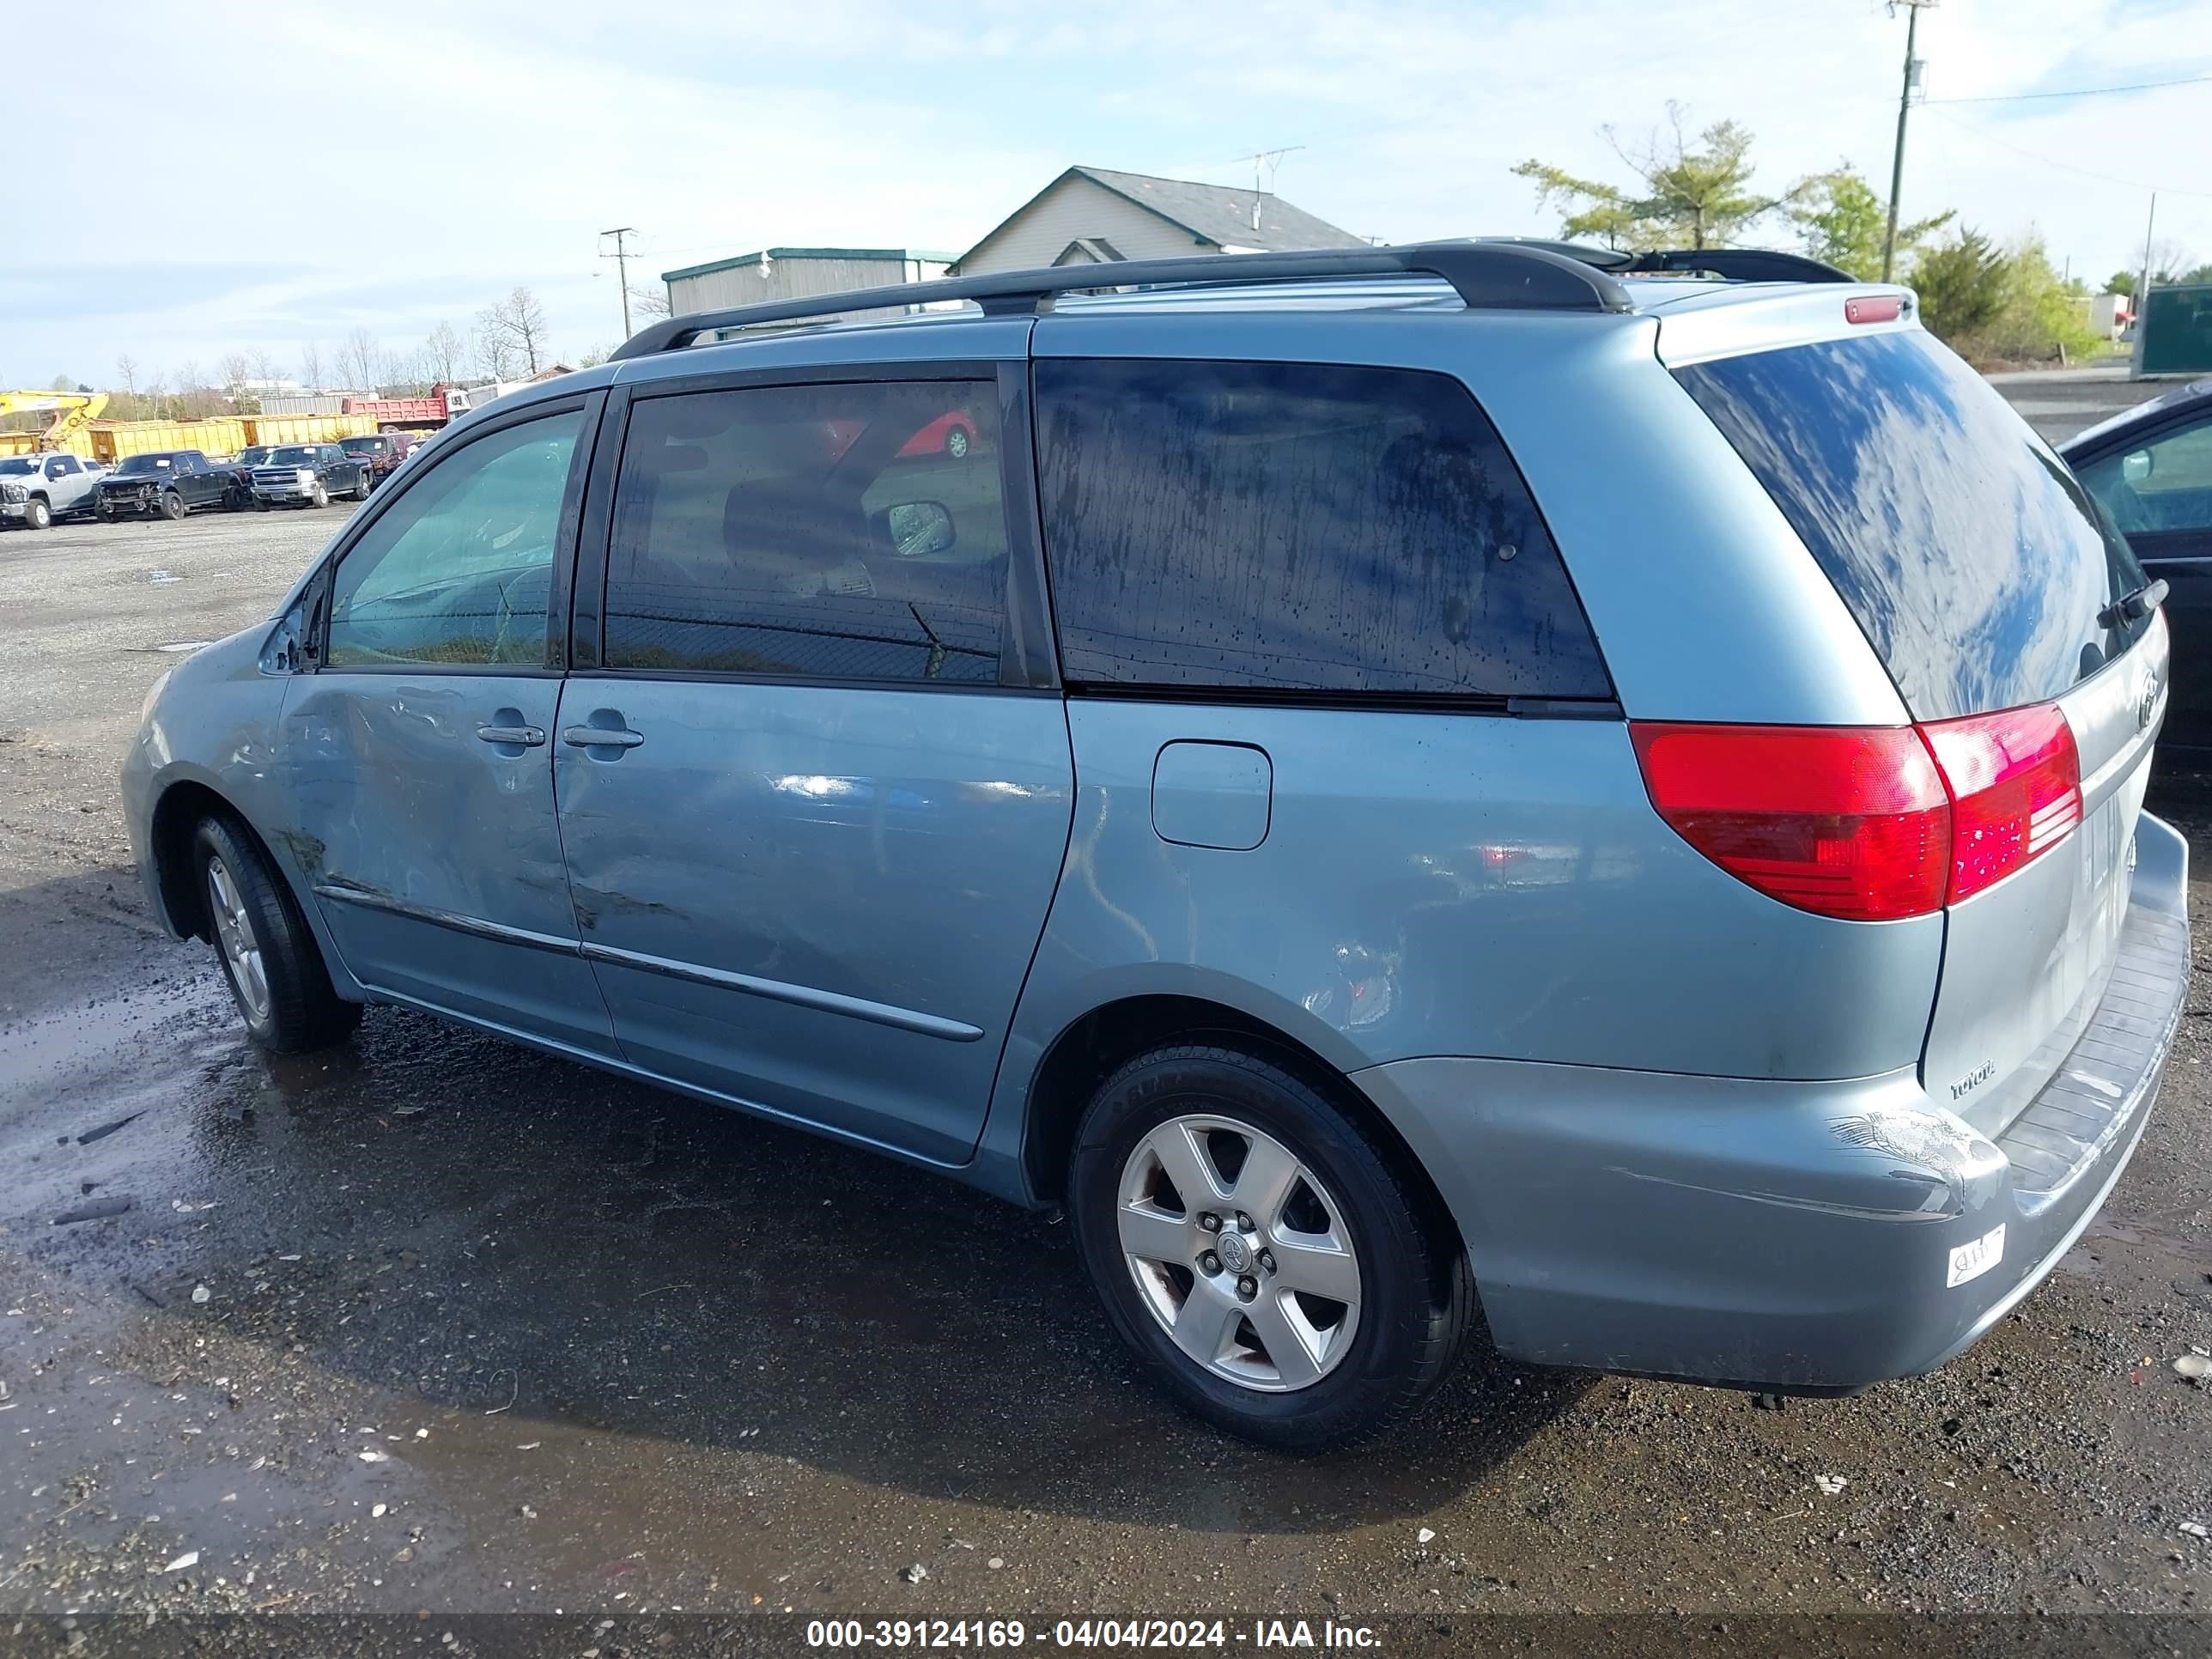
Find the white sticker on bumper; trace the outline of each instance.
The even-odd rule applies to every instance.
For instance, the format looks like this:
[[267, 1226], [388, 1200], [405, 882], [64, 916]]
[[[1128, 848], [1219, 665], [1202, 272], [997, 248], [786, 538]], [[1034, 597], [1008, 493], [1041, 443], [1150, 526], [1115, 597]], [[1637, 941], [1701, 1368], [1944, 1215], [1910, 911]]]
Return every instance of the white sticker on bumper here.
[[1982, 1237], [1953, 1249], [1949, 1253], [1947, 1287], [1956, 1287], [1972, 1280], [1996, 1267], [2002, 1258], [2006, 1227], [2002, 1224]]

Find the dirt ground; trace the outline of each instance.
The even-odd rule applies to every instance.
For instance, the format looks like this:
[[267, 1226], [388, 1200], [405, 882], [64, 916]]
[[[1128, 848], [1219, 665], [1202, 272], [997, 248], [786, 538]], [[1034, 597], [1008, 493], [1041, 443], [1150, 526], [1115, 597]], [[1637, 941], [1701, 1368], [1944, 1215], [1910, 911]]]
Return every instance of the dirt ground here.
[[[2201, 1651], [2212, 1582], [2212, 1395], [2171, 1366], [2212, 1338], [2212, 963], [2204, 955], [2156, 1118], [2102, 1218], [2017, 1315], [1938, 1375], [1770, 1412], [1742, 1395], [1515, 1366], [1477, 1352], [1413, 1428], [1352, 1455], [1294, 1462], [1220, 1438], [1164, 1405], [1111, 1340], [1060, 1226], [889, 1163], [395, 1010], [373, 1010], [350, 1047], [302, 1061], [270, 1060], [246, 1044], [208, 951], [156, 933], [130, 872], [114, 775], [145, 691], [178, 651], [261, 617], [341, 518], [339, 510], [0, 536], [0, 1651], [110, 1650], [180, 1632], [219, 1651], [270, 1630], [222, 1614], [291, 1614], [291, 1651], [617, 1651], [804, 1650], [807, 1620], [1024, 1619], [1037, 1646], [1062, 1617], [1223, 1620], [1224, 1647], [1263, 1645], [1268, 1618], [1368, 1629], [1387, 1650], [1467, 1651], [1510, 1631], [1513, 1651], [1578, 1650], [1596, 1626], [1498, 1623], [1493, 1615], [1670, 1615], [1671, 1646], [1805, 1638], [1791, 1616], [1881, 1644], [1904, 1627], [1833, 1621], [1855, 1613], [2084, 1615], [2076, 1625], [1947, 1626], [1940, 1647], [2022, 1631], [2072, 1650]], [[2154, 790], [2212, 873], [2212, 785], [2185, 776]]]

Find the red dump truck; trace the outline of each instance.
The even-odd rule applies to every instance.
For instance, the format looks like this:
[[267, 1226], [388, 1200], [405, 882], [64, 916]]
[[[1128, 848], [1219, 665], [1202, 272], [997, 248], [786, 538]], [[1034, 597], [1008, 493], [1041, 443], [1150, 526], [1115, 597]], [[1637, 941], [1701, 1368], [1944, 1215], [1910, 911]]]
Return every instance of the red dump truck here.
[[434, 430], [444, 426], [460, 409], [449, 409], [447, 386], [440, 385], [427, 396], [385, 398], [345, 398], [343, 413], [373, 417], [381, 431]]

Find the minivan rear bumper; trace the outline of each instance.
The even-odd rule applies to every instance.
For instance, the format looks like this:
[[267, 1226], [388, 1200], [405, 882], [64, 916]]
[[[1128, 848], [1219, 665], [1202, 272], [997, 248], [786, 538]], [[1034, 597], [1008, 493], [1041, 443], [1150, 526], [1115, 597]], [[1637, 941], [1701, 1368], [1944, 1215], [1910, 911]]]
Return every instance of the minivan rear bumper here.
[[2119, 959], [2087, 1030], [2053, 1079], [1994, 1144], [1927, 1097], [1914, 1070], [1836, 1082], [1773, 1082], [1474, 1059], [1428, 1058], [1392, 1062], [1353, 1074], [1430, 1170], [1463, 1232], [1492, 1336], [1502, 1352], [1534, 1362], [1806, 1393], [1841, 1393], [1935, 1368], [1979, 1338], [2039, 1283], [2092, 1219], [2139, 1141], [2182, 1011], [2189, 968], [2185, 841], [2147, 812], [2139, 817], [2130, 896]]

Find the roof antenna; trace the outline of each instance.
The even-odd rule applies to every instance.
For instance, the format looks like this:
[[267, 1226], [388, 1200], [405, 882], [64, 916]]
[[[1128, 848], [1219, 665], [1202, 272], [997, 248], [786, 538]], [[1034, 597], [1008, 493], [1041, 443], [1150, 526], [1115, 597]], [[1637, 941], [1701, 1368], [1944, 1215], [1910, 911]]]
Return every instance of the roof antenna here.
[[[1261, 196], [1273, 191], [1275, 176], [1284, 157], [1289, 154], [1304, 149], [1304, 144], [1255, 152], [1251, 157], [1254, 173], [1255, 200], [1252, 210], [1250, 227], [1255, 233], [1261, 228]], [[1262, 171], [1265, 167], [1265, 189], [1262, 185]]]

